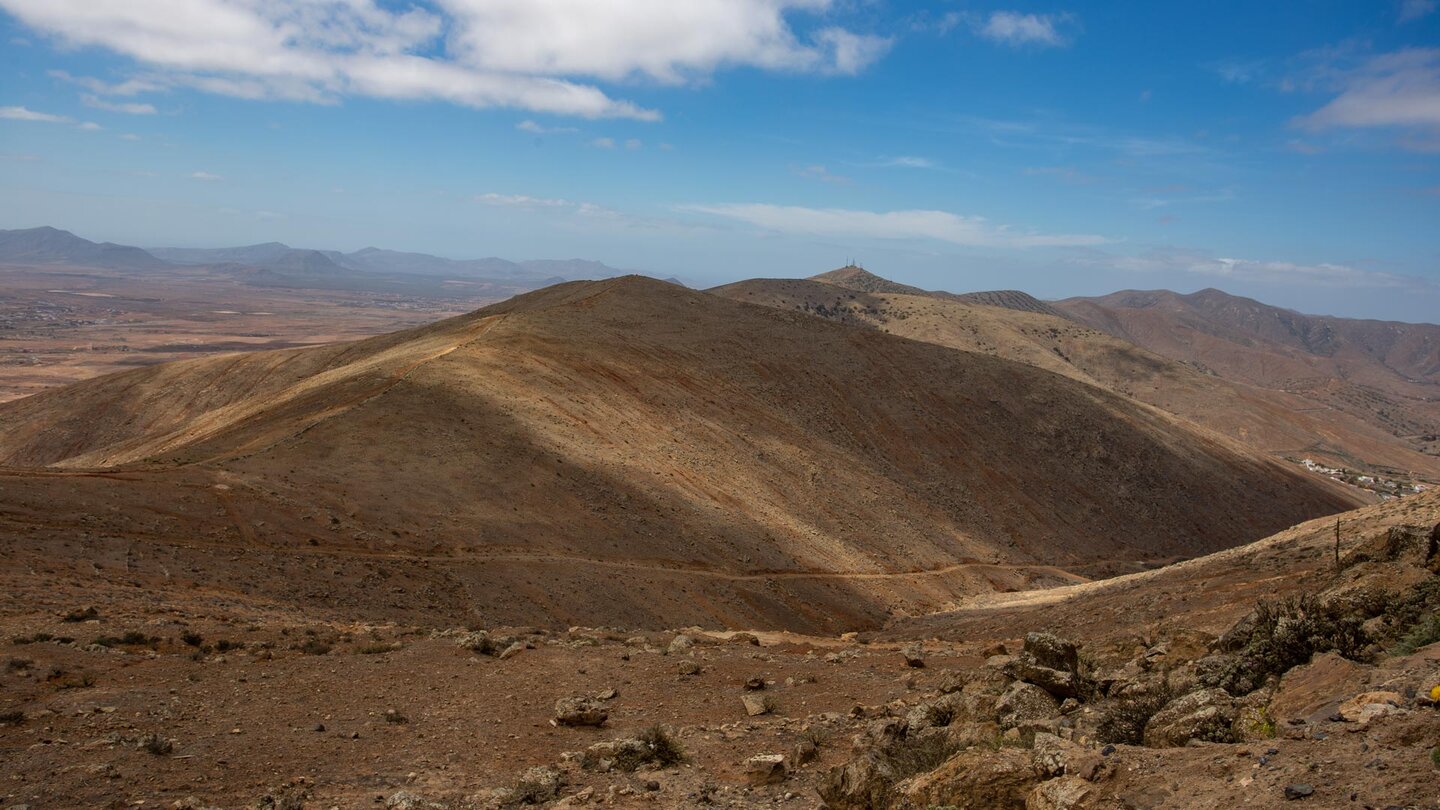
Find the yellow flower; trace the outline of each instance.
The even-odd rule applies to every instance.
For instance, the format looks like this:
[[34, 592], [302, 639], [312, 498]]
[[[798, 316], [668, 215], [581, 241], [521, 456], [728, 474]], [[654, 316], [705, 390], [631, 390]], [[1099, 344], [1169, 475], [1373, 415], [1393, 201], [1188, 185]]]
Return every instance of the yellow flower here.
[[1433, 701], [1440, 702], [1440, 683], [1430, 689], [1430, 697]]

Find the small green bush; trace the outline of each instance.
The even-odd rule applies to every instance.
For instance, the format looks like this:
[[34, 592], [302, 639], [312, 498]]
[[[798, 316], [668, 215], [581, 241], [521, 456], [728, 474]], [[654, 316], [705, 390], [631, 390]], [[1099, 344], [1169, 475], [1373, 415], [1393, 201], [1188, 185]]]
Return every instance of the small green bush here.
[[1261, 686], [1269, 676], [1283, 674], [1292, 668], [1309, 662], [1313, 654], [1334, 651], [1347, 658], [1361, 659], [1371, 639], [1362, 627], [1368, 616], [1355, 604], [1339, 600], [1323, 601], [1310, 593], [1274, 601], [1264, 601], [1231, 632], [1239, 652], [1199, 669], [1198, 675], [1203, 686], [1221, 688], [1233, 695], [1242, 696]]

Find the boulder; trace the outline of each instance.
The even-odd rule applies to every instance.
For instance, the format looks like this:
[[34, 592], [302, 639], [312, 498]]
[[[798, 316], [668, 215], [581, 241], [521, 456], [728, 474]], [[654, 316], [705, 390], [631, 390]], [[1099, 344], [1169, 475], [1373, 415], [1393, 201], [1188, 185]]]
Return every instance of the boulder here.
[[1192, 740], [1215, 742], [1229, 742], [1233, 740], [1232, 727], [1238, 715], [1238, 709], [1234, 699], [1222, 689], [1203, 689], [1173, 700], [1150, 718], [1144, 729], [1144, 742], [1146, 746], [1159, 748], [1183, 746]]
[[759, 754], [749, 758], [744, 762], [743, 771], [747, 783], [753, 786], [773, 785], [783, 782], [786, 777], [786, 768], [784, 755], [778, 754]]
[[1354, 696], [1340, 705], [1338, 712], [1345, 721], [1365, 725], [1375, 718], [1396, 712], [1405, 700], [1399, 693], [1388, 691], [1373, 691]]
[[583, 769], [607, 773], [617, 768], [624, 770], [633, 769], [633, 765], [644, 762], [650, 754], [649, 748], [643, 740], [636, 738], [624, 738], [600, 742], [589, 746], [581, 757], [580, 764]]
[[869, 810], [890, 806], [892, 789], [898, 778], [898, 774], [892, 763], [872, 752], [865, 754], [831, 770], [816, 790], [828, 810]]
[[1290, 670], [1281, 679], [1275, 695], [1270, 705], [1270, 714], [1277, 723], [1283, 724], [1291, 720], [1305, 720], [1334, 713], [1339, 703], [1355, 693], [1356, 686], [1366, 684], [1372, 667], [1345, 659], [1337, 653], [1328, 652], [1313, 657], [1310, 663]]
[[1013, 677], [1038, 686], [1059, 698], [1078, 697], [1082, 695], [1083, 680], [1079, 673], [1079, 664], [1077, 648], [1074, 644], [1049, 633], [1027, 633], [1022, 651], [1005, 667], [1005, 671]]
[[543, 804], [558, 798], [563, 782], [562, 774], [554, 768], [546, 766], [537, 766], [526, 770], [521, 776], [514, 790], [513, 797], [522, 804]]
[[921, 668], [925, 667], [925, 660], [922, 646], [918, 643], [913, 643], [903, 647], [901, 653], [907, 666], [913, 668]]
[[477, 653], [489, 654], [494, 651], [495, 645], [488, 632], [482, 630], [465, 632], [456, 637], [457, 646]]
[[695, 645], [694, 639], [685, 634], [681, 634], [674, 637], [667, 648], [667, 652], [672, 655], [681, 654], [689, 652]]
[[1060, 702], [1047, 690], [1027, 682], [1017, 681], [1001, 696], [995, 706], [997, 719], [1002, 729], [1010, 729], [1038, 721], [1046, 721], [1059, 716]]
[[[933, 770], [915, 777], [899, 786], [903, 799], [900, 806], [923, 808], [942, 806], [961, 808], [1016, 808], [1025, 806], [1026, 798], [1040, 781], [1031, 763], [1030, 751], [1006, 747], [995, 751], [979, 749], [958, 752]], [[894, 806], [889, 804], [876, 804], [875, 807]]]
[[742, 704], [746, 712], [747, 716], [758, 716], [766, 714], [770, 712], [770, 708], [765, 697], [751, 692], [745, 692], [740, 697]]
[[560, 699], [555, 706], [554, 724], [564, 726], [602, 726], [608, 718], [608, 712], [603, 703], [590, 697], [570, 697]]
[[1025, 799], [1024, 810], [1078, 810], [1089, 805], [1086, 801], [1092, 799], [1096, 791], [1095, 785], [1077, 776], [1062, 776], [1043, 783], [1036, 787]]

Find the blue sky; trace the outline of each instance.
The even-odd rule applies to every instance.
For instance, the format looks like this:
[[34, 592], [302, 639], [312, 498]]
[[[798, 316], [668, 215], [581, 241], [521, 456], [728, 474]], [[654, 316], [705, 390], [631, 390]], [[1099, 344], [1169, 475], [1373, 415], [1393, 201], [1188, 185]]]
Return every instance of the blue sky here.
[[371, 245], [460, 257], [591, 258], [624, 268], [706, 284], [754, 276], [808, 276], [856, 259], [875, 272], [921, 286], [959, 291], [1014, 286], [1048, 298], [1159, 286], [1186, 291], [1213, 286], [1312, 312], [1440, 321], [1440, 11], [1435, 0], [1281, 3], [1083, 3], [1048, 5], [842, 0], [502, 0], [0, 0], [0, 228], [53, 224], [91, 238], [145, 245], [219, 246], [268, 241], [349, 250]]

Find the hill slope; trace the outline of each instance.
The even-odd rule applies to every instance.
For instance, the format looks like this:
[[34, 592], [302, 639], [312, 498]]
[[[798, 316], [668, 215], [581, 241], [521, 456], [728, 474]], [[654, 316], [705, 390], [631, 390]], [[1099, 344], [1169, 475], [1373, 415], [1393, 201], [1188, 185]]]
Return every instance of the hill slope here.
[[351, 344], [204, 359], [99, 378], [0, 406], [0, 458], [4, 463], [6, 539], [45, 546], [59, 556], [122, 553], [198, 572], [204, 587], [326, 609], [329, 605], [391, 619], [403, 615], [481, 616], [488, 623], [753, 626], [827, 630], [877, 625], [888, 613], [933, 610], [966, 593], [1076, 580], [1058, 567], [1187, 557], [1251, 540], [1308, 518], [1351, 507], [1355, 497], [1129, 399], [1027, 366], [702, 294], [661, 282], [631, 278], [559, 285], [431, 326]]
[[1345, 412], [1404, 439], [1417, 448], [1440, 457], [1440, 325], [1405, 323], [1306, 315], [1211, 289], [1187, 295], [1166, 291], [1124, 291], [1097, 298], [1076, 298], [1056, 303], [1058, 307], [1091, 326], [1125, 338], [1156, 353], [1200, 366], [1226, 378], [1301, 395], [1318, 406]]
[[[1299, 396], [1225, 380], [1146, 350], [1132, 343], [1063, 318], [1014, 306], [979, 305], [973, 298], [939, 293], [854, 292], [818, 281], [828, 276], [818, 276], [813, 280], [756, 279], [718, 288], [712, 292], [735, 300], [800, 311], [953, 348], [982, 352], [1028, 364], [1130, 396], [1217, 431], [1267, 453], [1311, 457], [1353, 467], [1417, 472], [1440, 478], [1440, 458], [1424, 454], [1380, 428], [1350, 414], [1322, 408]], [[885, 284], [867, 284], [878, 289], [892, 289]]]

